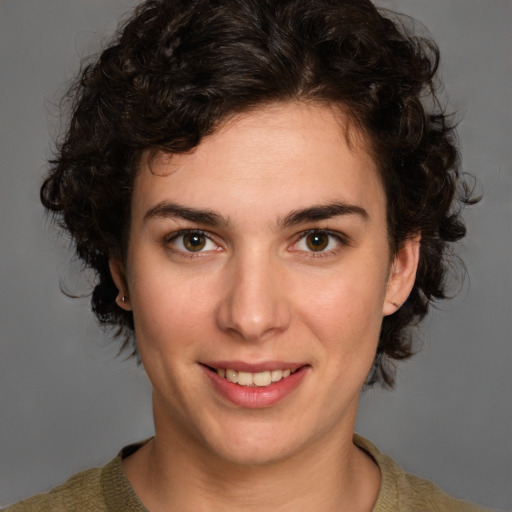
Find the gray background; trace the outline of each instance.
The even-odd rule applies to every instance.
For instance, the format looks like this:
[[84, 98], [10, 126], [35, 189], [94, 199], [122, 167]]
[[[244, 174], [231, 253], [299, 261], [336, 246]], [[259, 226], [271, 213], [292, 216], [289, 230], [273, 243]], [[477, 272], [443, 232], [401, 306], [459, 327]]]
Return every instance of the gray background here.
[[[79, 469], [107, 462], [123, 444], [152, 435], [150, 388], [141, 371], [115, 355], [115, 348], [94, 324], [87, 299], [69, 300], [58, 290], [60, 280], [73, 292], [87, 291], [87, 279], [79, 276], [79, 265], [71, 261], [66, 239], [49, 227], [38, 201], [38, 190], [53, 133], [59, 130], [56, 104], [77, 67], [79, 56], [95, 51], [134, 2], [129, 0], [0, 0], [0, 491], [0, 506], [51, 487]], [[408, 13], [424, 23], [441, 46], [443, 60], [442, 71], [451, 103], [463, 116], [459, 131], [466, 170], [477, 175], [485, 199], [466, 214], [470, 237], [460, 248], [471, 277], [455, 300], [442, 304], [421, 329], [422, 352], [401, 368], [395, 392], [369, 391], [362, 400], [358, 429], [410, 471], [432, 479], [449, 493], [502, 510], [512, 510], [512, 347], [512, 258], [511, 87], [512, 79], [511, 2], [506, 0], [388, 0], [379, 4]]]

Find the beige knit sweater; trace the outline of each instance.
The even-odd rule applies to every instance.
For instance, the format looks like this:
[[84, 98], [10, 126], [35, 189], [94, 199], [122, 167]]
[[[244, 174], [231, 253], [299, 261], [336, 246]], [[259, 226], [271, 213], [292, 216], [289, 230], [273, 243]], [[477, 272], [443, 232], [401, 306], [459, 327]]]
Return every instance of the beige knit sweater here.
[[[140, 443], [123, 448], [120, 454], [104, 467], [91, 469], [77, 474], [62, 485], [45, 494], [38, 495], [6, 508], [5, 512], [148, 512], [138, 498], [123, 472], [121, 460], [141, 446]], [[381, 488], [373, 512], [485, 512], [485, 510], [464, 501], [457, 500], [449, 496], [428, 481], [413, 475], [407, 474], [390, 458], [380, 453], [374, 445], [356, 434], [353, 442], [373, 457], [380, 469], [382, 477]]]

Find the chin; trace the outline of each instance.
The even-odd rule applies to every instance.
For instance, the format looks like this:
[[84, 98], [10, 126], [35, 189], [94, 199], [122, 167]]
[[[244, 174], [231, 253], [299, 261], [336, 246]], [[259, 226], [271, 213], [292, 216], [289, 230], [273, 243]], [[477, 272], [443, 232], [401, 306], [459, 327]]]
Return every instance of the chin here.
[[294, 424], [280, 425], [268, 419], [257, 422], [245, 422], [241, 425], [233, 423], [231, 428], [219, 430], [217, 435], [211, 435], [205, 440], [209, 450], [225, 461], [240, 466], [251, 467], [266, 466], [280, 463], [292, 459], [307, 448], [314, 440], [303, 437]]
[[300, 451], [297, 446], [290, 442], [281, 442], [275, 439], [270, 439], [263, 442], [256, 442], [253, 440], [243, 443], [235, 443], [218, 447], [217, 452], [218, 456], [223, 459], [228, 463], [243, 467], [261, 467], [275, 465], [290, 459], [298, 452]]

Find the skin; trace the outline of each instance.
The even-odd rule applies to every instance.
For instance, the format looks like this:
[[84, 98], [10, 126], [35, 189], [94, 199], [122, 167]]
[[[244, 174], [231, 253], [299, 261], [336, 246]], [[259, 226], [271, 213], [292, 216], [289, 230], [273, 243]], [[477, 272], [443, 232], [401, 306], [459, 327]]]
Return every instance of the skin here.
[[[113, 277], [126, 302], [117, 301], [120, 307], [133, 311], [139, 352], [154, 389], [155, 439], [124, 461], [125, 473], [148, 510], [271, 510], [370, 511], [377, 497], [381, 475], [375, 463], [352, 443], [359, 394], [374, 359], [382, 319], [405, 301], [413, 285], [418, 258], [418, 238], [409, 240], [394, 257], [390, 254], [386, 223], [386, 199], [376, 165], [366, 148], [364, 138], [351, 127], [339, 109], [303, 103], [285, 103], [265, 107], [233, 117], [189, 154], [143, 158], [133, 191], [131, 224], [126, 262], [110, 261]], [[305, 366], [305, 375], [295, 389], [276, 404], [256, 409], [235, 405], [217, 392], [201, 363], [227, 360], [257, 363], [268, 361], [294, 362]], [[295, 212], [332, 204], [349, 206], [344, 212], [319, 220]], [[183, 219], [169, 205], [215, 213], [215, 224], [211, 218]], [[197, 253], [186, 248], [191, 240], [200, 241]]]

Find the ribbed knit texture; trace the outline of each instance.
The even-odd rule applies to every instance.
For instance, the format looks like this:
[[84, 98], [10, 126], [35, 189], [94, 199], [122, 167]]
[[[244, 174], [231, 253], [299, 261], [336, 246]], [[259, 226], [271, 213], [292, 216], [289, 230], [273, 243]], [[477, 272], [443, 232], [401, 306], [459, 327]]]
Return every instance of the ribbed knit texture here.
[[[121, 461], [136, 450], [144, 443], [140, 443], [124, 448], [118, 456], [102, 468], [91, 469], [77, 474], [62, 485], [45, 494], [38, 495], [6, 508], [5, 512], [148, 512], [138, 498], [123, 472]], [[368, 453], [378, 464], [382, 477], [381, 488], [373, 512], [486, 512], [486, 509], [480, 508], [467, 502], [454, 499], [443, 492], [432, 483], [416, 476], [404, 473], [392, 459], [383, 454], [369, 441], [355, 434], [354, 443]]]
[[468, 502], [455, 499], [443, 492], [431, 482], [411, 474], [406, 473], [389, 457], [383, 454], [368, 440], [355, 434], [354, 443], [368, 453], [377, 463], [381, 472], [381, 488], [373, 512], [490, 512], [489, 510], [478, 507]]

